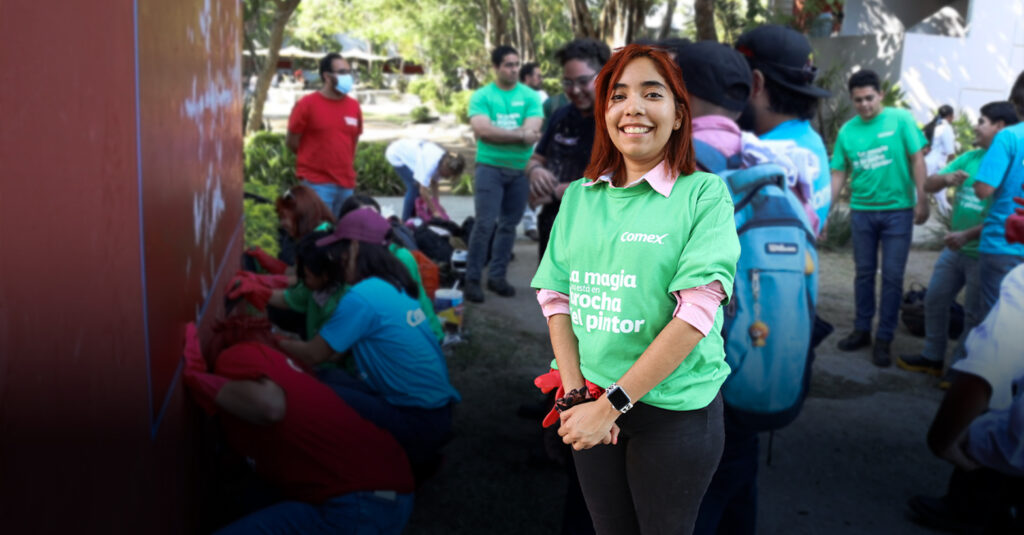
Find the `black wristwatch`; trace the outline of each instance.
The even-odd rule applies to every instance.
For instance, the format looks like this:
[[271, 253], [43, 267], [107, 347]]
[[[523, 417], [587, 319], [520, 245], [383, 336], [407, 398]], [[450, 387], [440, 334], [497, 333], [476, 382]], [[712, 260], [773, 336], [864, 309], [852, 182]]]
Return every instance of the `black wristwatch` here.
[[632, 401], [628, 394], [618, 385], [613, 383], [606, 389], [605, 394], [607, 398], [614, 408], [623, 414], [629, 411], [633, 406]]

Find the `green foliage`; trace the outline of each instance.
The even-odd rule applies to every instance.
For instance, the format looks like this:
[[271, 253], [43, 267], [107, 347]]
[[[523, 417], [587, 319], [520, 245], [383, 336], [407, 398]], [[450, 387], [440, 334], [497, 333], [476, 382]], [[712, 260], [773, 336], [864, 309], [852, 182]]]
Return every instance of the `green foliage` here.
[[395, 89], [400, 93], [406, 93], [408, 89], [410, 83], [407, 77], [403, 75], [397, 77], [395, 85]]
[[358, 67], [359, 80], [372, 89], [385, 89], [383, 62], [374, 62], [367, 67], [362, 65]]
[[453, 94], [451, 100], [451, 110], [454, 114], [458, 123], [463, 124], [469, 124], [469, 104], [473, 91], [469, 90], [463, 90]]
[[458, 181], [452, 181], [451, 193], [454, 195], [473, 195], [474, 191], [473, 184], [473, 176], [464, 172]]
[[273, 256], [279, 251], [276, 236], [279, 222], [273, 203], [283, 192], [297, 183], [294, 171], [295, 167], [295, 155], [285, 146], [285, 136], [279, 133], [259, 132], [246, 138], [244, 146], [244, 181], [243, 188], [246, 193], [259, 196], [270, 202], [263, 202], [247, 198], [244, 202], [244, 212], [246, 221], [245, 236], [246, 247], [261, 247]]
[[882, 105], [888, 107], [897, 107], [907, 109], [910, 107], [906, 100], [906, 96], [900, 85], [889, 80], [885, 80], [881, 82]]
[[440, 99], [435, 80], [427, 76], [422, 76], [409, 83], [408, 88], [408, 92], [418, 97], [423, 105], [427, 105], [431, 103], [437, 103]]
[[419, 106], [414, 108], [409, 112], [413, 122], [418, 124], [430, 122], [432, 118], [431, 119], [430, 109], [426, 106]]
[[387, 160], [385, 156], [387, 142], [359, 142], [355, 158], [355, 169], [357, 176], [356, 192], [373, 196], [391, 196], [404, 194], [405, 186], [395, 170]]
[[844, 64], [836, 63], [820, 74], [814, 84], [832, 92], [833, 98], [820, 99], [818, 110], [815, 118], [816, 128], [824, 140], [827, 151], [831, 153], [838, 135], [839, 130], [844, 122], [852, 116], [853, 110], [848, 100], [837, 96], [846, 93], [846, 81], [844, 75], [846, 68]]
[[952, 123], [954, 129], [955, 137], [958, 147], [958, 155], [973, 149], [975, 137], [974, 127], [966, 113], [962, 111], [956, 115]]

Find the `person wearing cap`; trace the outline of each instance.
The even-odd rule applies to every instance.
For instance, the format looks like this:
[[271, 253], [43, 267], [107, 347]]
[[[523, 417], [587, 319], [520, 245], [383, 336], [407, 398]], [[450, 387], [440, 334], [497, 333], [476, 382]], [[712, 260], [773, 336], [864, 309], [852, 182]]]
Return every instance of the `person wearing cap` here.
[[422, 197], [432, 203], [439, 205], [438, 187], [440, 179], [445, 178], [453, 179], [461, 176], [465, 163], [461, 155], [448, 151], [433, 142], [415, 139], [400, 139], [390, 143], [385, 151], [386, 158], [406, 185], [406, 189], [401, 217], [404, 223], [414, 216], [416, 199]]
[[849, 176], [850, 196], [850, 220], [856, 270], [855, 285], [856, 318], [853, 331], [839, 342], [838, 348], [843, 351], [852, 351], [871, 345], [871, 328], [876, 309], [875, 284], [880, 248], [881, 252], [882, 289], [872, 361], [877, 367], [891, 366], [890, 347], [897, 323], [903, 288], [903, 278], [912, 238], [913, 225], [925, 223], [929, 216], [929, 198], [924, 189], [926, 170], [923, 151], [927, 141], [909, 110], [883, 107], [878, 75], [871, 70], [861, 70], [851, 76], [847, 83], [857, 114], [840, 128], [830, 165], [832, 172], [832, 199], [833, 205]]
[[327, 274], [332, 283], [352, 285], [317, 336], [309, 341], [281, 340], [281, 349], [312, 367], [339, 353], [352, 350], [359, 377], [353, 377], [338, 368], [323, 370], [319, 377], [363, 417], [392, 433], [405, 449], [414, 467], [432, 461], [450, 434], [453, 404], [460, 400], [459, 394], [450, 383], [445, 359], [425, 313], [417, 302], [418, 288], [407, 269], [388, 249], [387, 237], [391, 227], [387, 220], [371, 209], [358, 209], [344, 215], [331, 235], [316, 242], [317, 246], [327, 248], [333, 263]]
[[538, 218], [538, 259], [543, 258], [549, 239], [553, 223], [559, 211], [561, 199], [570, 183], [581, 177], [590, 159], [594, 136], [594, 80], [611, 54], [609, 47], [604, 43], [594, 39], [582, 38], [571, 41], [556, 52], [556, 57], [562, 66], [562, 87], [571, 104], [558, 109], [551, 117], [551, 121], [526, 167], [526, 175], [530, 182], [531, 201], [542, 206]]
[[811, 126], [810, 119], [814, 116], [820, 99], [831, 97], [830, 92], [813, 84], [818, 70], [813, 64], [813, 51], [806, 37], [793, 29], [777, 25], [764, 25], [746, 32], [737, 39], [736, 48], [746, 59], [752, 73], [752, 85], [749, 103], [739, 121], [741, 128], [753, 131], [761, 140], [790, 140], [817, 156], [819, 173], [814, 181], [811, 203], [820, 223], [819, 233], [823, 230], [831, 205], [831, 177], [827, 163], [829, 159], [823, 139]]
[[[693, 135], [694, 139], [710, 146], [727, 158], [733, 157], [741, 152], [742, 146], [740, 129], [736, 122], [747, 103], [751, 90], [752, 81], [751, 72], [742, 55], [726, 45], [712, 41], [701, 41], [677, 49], [675, 60], [681, 69], [684, 80], [690, 93]], [[698, 155], [698, 164], [702, 164]]]

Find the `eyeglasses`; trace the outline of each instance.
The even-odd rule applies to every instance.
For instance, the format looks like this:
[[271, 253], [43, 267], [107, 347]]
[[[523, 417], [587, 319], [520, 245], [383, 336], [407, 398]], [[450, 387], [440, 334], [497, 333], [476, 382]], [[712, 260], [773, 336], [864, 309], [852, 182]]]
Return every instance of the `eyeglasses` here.
[[331, 74], [340, 75], [345, 75], [352, 74], [352, 70], [348, 69], [343, 69], [334, 72]]
[[584, 88], [597, 77], [597, 73], [594, 74], [577, 77], [576, 79], [562, 79], [562, 85], [563, 89], [568, 90], [572, 89], [574, 87]]

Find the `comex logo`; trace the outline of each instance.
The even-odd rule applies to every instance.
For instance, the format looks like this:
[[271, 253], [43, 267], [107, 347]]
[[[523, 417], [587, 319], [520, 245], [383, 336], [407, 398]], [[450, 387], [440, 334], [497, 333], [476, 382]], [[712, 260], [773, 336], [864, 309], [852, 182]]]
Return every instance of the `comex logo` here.
[[412, 310], [407, 311], [407, 322], [411, 327], [415, 327], [422, 323], [426, 318], [425, 314], [422, 309], [416, 308], [418, 309]]
[[667, 237], [667, 233], [662, 235], [639, 233], [623, 232], [620, 237], [620, 242], [631, 242], [663, 244], [663, 239]]

